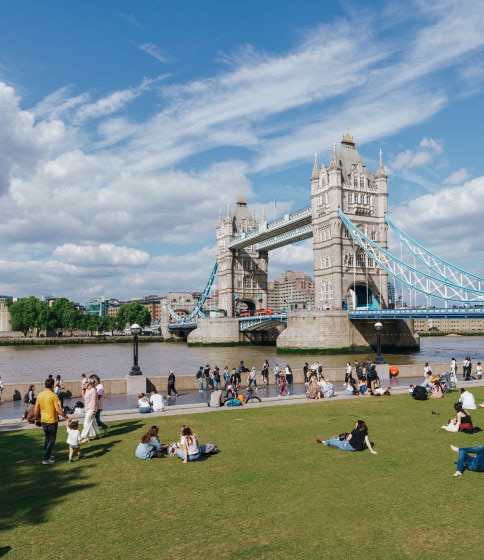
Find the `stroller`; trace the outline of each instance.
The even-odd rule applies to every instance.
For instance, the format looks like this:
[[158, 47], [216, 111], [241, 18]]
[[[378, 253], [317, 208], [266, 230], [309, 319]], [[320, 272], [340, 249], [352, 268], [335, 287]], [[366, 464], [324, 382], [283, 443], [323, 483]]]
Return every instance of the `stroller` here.
[[450, 393], [452, 388], [456, 388], [456, 383], [457, 381], [455, 375], [450, 372], [446, 372], [441, 376], [440, 381], [439, 381], [442, 387], [442, 392], [445, 394]]

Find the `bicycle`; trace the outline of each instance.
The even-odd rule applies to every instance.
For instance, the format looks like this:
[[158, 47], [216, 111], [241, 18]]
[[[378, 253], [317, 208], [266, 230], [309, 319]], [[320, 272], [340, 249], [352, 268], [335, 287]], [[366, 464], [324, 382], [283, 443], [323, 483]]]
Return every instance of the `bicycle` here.
[[252, 388], [248, 388], [246, 393], [244, 396], [244, 403], [247, 404], [250, 400], [261, 402], [261, 398], [257, 396]]

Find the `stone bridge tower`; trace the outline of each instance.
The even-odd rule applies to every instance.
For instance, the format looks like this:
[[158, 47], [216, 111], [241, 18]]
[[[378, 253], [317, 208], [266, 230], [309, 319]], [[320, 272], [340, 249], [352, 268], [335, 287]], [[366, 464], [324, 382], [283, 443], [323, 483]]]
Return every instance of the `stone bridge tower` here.
[[383, 217], [387, 211], [387, 176], [383, 165], [381, 153], [378, 168], [375, 174], [369, 173], [356, 148], [353, 137], [348, 132], [343, 136], [340, 149], [337, 154], [335, 142], [331, 163], [327, 168], [324, 164], [320, 169], [316, 155], [311, 180], [311, 194], [314, 260], [315, 299], [316, 309], [325, 310], [353, 309], [367, 306], [371, 308], [388, 307], [388, 275], [375, 264], [353, 240], [338, 216], [339, 207], [359, 229], [385, 249], [387, 248], [387, 226]]
[[239, 235], [259, 227], [255, 219], [250, 213], [246, 201], [243, 197], [239, 197], [233, 216], [229, 209], [225, 219], [220, 217], [217, 229], [217, 251], [219, 308], [226, 310], [228, 317], [235, 317], [240, 309], [248, 309], [252, 311], [267, 308], [267, 285], [268, 251], [255, 251], [252, 246], [237, 250], [232, 250], [228, 248], [232, 236]]

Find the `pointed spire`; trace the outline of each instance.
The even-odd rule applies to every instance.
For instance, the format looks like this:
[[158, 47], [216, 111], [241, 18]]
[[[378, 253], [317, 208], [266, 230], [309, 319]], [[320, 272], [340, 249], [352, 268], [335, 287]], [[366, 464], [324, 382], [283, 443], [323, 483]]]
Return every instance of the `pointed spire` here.
[[230, 204], [228, 202], [227, 207], [227, 213], [226, 220], [230, 220], [231, 218], [230, 208]]
[[381, 148], [380, 147], [379, 154], [379, 163], [376, 175], [376, 177], [387, 177], [384, 165], [383, 163], [382, 152]]
[[311, 180], [316, 179], [319, 177], [319, 169], [318, 158], [318, 154], [319, 153], [315, 152], [314, 157], [314, 164], [312, 174], [311, 176]]
[[339, 163], [337, 154], [336, 149], [336, 142], [334, 139], [333, 144], [333, 150], [332, 159], [330, 164], [329, 169], [334, 169], [338, 167], [339, 167]]

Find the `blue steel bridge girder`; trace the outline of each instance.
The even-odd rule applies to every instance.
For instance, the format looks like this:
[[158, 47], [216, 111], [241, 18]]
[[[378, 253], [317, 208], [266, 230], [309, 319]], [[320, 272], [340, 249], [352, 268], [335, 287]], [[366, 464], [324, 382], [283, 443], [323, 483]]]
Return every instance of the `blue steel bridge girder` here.
[[454, 281], [443, 276], [441, 271], [434, 274], [432, 267], [429, 273], [418, 269], [414, 266], [409, 265], [394, 256], [368, 237], [348, 219], [348, 218], [339, 208], [338, 212], [341, 219], [351, 235], [368, 256], [374, 260], [377, 264], [395, 278], [409, 287], [427, 296], [437, 297], [448, 302], [475, 302], [484, 303], [484, 292], [477, 283], [472, 286], [459, 284]]
[[[229, 246], [231, 250], [241, 249], [248, 246], [256, 246], [258, 250], [272, 249], [298, 241], [312, 236], [312, 214], [311, 205], [295, 212], [286, 215], [276, 220], [261, 225], [253, 230], [245, 232], [237, 236], [232, 237]], [[279, 238], [287, 233], [289, 237]], [[274, 240], [278, 238], [280, 240], [278, 245]], [[267, 246], [262, 244], [267, 241]], [[298, 233], [300, 229], [305, 231]]]
[[439, 276], [440, 278], [452, 281], [455, 285], [465, 289], [475, 290], [479, 292], [484, 291], [484, 279], [460, 268], [437, 256], [409, 236], [402, 230], [390, 219], [388, 215], [385, 215], [385, 221], [400, 241], [416, 259], [433, 272], [434, 277]]

